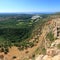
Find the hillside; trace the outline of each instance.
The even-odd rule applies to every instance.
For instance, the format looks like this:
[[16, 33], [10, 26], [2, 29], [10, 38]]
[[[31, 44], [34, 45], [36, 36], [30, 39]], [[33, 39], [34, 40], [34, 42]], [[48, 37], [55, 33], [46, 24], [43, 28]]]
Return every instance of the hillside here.
[[[15, 16], [16, 15], [12, 15], [15, 17], [12, 18], [11, 17], [13, 16], [9, 16], [9, 17], [6, 21], [6, 19], [2, 21], [0, 21], [0, 57], [3, 56], [1, 59], [13, 60], [17, 59], [15, 60], [30, 60], [28, 59], [35, 60], [47, 60], [51, 58], [51, 59], [55, 59], [57, 56], [59, 59], [60, 54], [59, 50], [60, 46], [60, 43], [59, 38], [58, 38], [57, 37], [57, 28], [58, 30], [58, 37], [59, 37], [59, 29], [57, 26], [59, 26], [60, 18], [59, 18], [57, 14], [57, 16], [55, 15], [50, 15], [46, 14], [48, 15], [22, 15], [22, 17], [20, 16], [16, 17], [17, 15]], [[23, 16], [25, 18], [22, 18]], [[59, 52], [59, 55], [58, 53]]]
[[[0, 15], [0, 20], [1, 18], [0, 25], [0, 50], [1, 54], [0, 52], [1, 56], [3, 54], [5, 58], [5, 56], [6, 54], [6, 58], [9, 60], [13, 59], [15, 58], [13, 57], [18, 58], [22, 60], [26, 58], [27, 57], [31, 56], [31, 58], [34, 54], [32, 53], [36, 51], [35, 50], [39, 47], [37, 46], [41, 43], [38, 43], [40, 39], [41, 38], [39, 38], [42, 32], [41, 33], [42, 29], [42, 27], [46, 24], [44, 23], [48, 21], [48, 16], [43, 17], [45, 16], [43, 15], [40, 16], [39, 14], [40, 17], [38, 17], [35, 19], [30, 19], [35, 16], [36, 18], [36, 15], [32, 16], [34, 15], [27, 15], [23, 14], [21, 15]], [[24, 57], [24, 58], [21, 57], [25, 56]]]
[[[38, 54], [38, 56], [35, 58], [35, 60], [60, 60], [60, 38], [59, 37], [60, 35], [58, 35], [60, 33], [58, 32], [59, 31], [58, 28], [60, 28], [58, 26], [60, 26], [59, 23], [60, 23], [60, 18], [58, 18], [58, 16], [56, 16], [56, 18], [53, 19], [51, 19], [51, 21], [50, 22], [48, 22], [48, 25], [46, 25], [46, 27], [48, 26], [48, 28], [47, 29], [50, 29], [48, 30], [49, 32], [47, 33], [47, 35], [44, 36], [48, 37], [48, 39], [46, 38], [44, 40], [45, 40], [45, 44], [44, 44], [45, 45], [45, 54], [42, 53], [42, 54]], [[48, 42], [50, 40], [50, 42]], [[46, 29], [44, 30], [45, 31]], [[50, 31], [52, 31], [50, 32]], [[56, 31], [58, 31], [56, 32]], [[51, 32], [53, 32], [51, 33]], [[52, 33], [54, 33], [52, 34]], [[54, 16], [55, 16], [55, 15]], [[49, 24], [50, 23], [50, 24]], [[56, 29], [57, 29], [57, 30]], [[56, 35], [57, 34], [57, 35]]]

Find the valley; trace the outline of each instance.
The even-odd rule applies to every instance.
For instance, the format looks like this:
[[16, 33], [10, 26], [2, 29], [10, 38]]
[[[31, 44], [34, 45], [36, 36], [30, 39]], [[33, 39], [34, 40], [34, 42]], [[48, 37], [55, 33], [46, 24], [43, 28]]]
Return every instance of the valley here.
[[[46, 59], [48, 60], [48, 57], [50, 60], [50, 58], [55, 59], [55, 52], [58, 53], [60, 50], [59, 51], [60, 46], [59, 39], [57, 34], [59, 30], [57, 30], [57, 24], [59, 23], [57, 23], [59, 20], [58, 17], [59, 19], [58, 15], [55, 19], [55, 17], [53, 17], [57, 15], [50, 15], [46, 14], [48, 15], [15, 15], [17, 16], [13, 15], [13, 17], [8, 15], [7, 17], [9, 17], [6, 21], [6, 18], [5, 20], [1, 20], [0, 23], [0, 59], [3, 60], [1, 59], [6, 60], [6, 59], [9, 60], [46, 60]], [[59, 56], [59, 54], [56, 54], [57, 55]], [[4, 18], [6, 17], [2, 17]], [[58, 21], [56, 21], [57, 19]], [[22, 18], [23, 17], [25, 18]], [[54, 55], [54, 58], [53, 57]]]

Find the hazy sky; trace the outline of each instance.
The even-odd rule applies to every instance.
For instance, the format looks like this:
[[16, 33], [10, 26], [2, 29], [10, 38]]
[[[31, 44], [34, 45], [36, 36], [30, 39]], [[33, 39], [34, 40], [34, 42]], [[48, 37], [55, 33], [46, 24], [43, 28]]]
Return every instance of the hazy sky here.
[[0, 12], [60, 12], [60, 0], [0, 0]]

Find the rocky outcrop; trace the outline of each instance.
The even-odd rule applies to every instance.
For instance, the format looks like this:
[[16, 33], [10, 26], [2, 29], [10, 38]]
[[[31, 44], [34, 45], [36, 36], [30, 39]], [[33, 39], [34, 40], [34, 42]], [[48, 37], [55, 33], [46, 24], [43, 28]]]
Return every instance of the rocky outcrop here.
[[60, 55], [57, 55], [53, 57], [52, 60], [60, 60]]
[[[35, 59], [38, 60], [60, 60], [60, 54], [52, 56], [48, 55], [40, 55]], [[53, 54], [52, 53], [52, 55], [53, 55]]]
[[45, 55], [42, 60], [52, 60], [52, 57], [47, 55]]
[[46, 55], [40, 55], [35, 59], [38, 60], [60, 60], [60, 49], [58, 49], [56, 45], [60, 43], [59, 40], [55, 40], [51, 45], [51, 47], [47, 49], [46, 50]]
[[40, 55], [35, 59], [38, 60], [42, 60], [44, 56], [45, 55]]

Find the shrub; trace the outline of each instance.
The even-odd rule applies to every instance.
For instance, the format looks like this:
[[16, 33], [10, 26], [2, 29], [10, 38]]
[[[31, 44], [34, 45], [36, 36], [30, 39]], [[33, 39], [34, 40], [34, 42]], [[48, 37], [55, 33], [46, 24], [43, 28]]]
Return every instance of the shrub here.
[[16, 59], [16, 56], [13, 56], [12, 59]]
[[29, 44], [31, 48], [34, 46], [34, 43], [30, 42]]
[[1, 48], [1, 52], [4, 52], [4, 48]]
[[17, 48], [21, 51], [24, 50], [24, 47], [22, 46]]
[[6, 55], [9, 51], [9, 49], [7, 48], [6, 49], [5, 47], [4, 52]]
[[24, 52], [27, 53], [29, 53], [29, 51]]
[[60, 44], [59, 45], [58, 43], [57, 48], [60, 49]]
[[46, 49], [44, 48], [42, 48], [42, 53], [45, 54], [46, 53]]
[[54, 35], [51, 31], [47, 34], [46, 38], [48, 38], [51, 42], [54, 41]]

